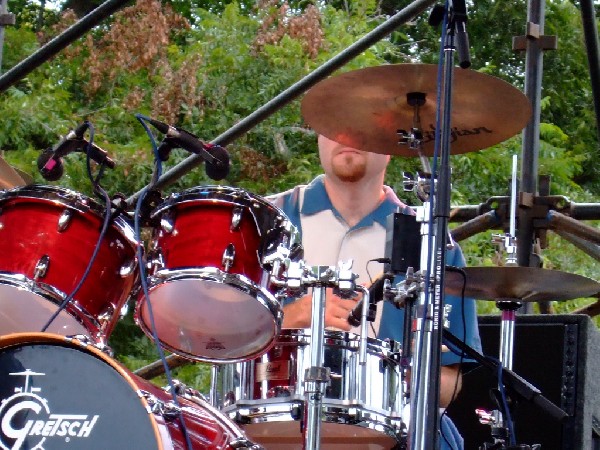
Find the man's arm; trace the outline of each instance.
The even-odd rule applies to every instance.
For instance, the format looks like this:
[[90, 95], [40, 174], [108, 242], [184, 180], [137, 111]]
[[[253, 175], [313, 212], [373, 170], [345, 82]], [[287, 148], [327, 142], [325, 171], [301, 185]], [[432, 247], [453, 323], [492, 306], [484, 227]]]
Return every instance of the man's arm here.
[[[325, 318], [325, 327], [330, 327], [345, 331], [350, 331], [351, 327], [347, 319], [352, 310], [357, 305], [357, 300], [353, 299], [343, 299], [333, 294], [331, 289], [326, 289], [326, 295]], [[308, 328], [311, 326], [312, 312], [312, 294], [308, 294], [282, 307], [284, 316], [282, 328]]]

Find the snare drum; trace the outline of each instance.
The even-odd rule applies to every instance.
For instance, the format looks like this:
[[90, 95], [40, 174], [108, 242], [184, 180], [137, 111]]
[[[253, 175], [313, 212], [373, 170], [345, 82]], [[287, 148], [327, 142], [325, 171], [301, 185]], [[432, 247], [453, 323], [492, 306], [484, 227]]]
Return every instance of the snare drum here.
[[[324, 364], [331, 369], [331, 378], [325, 389], [321, 429], [321, 449], [389, 449], [402, 442], [406, 436], [406, 426], [401, 417], [404, 402], [402, 379], [399, 363], [401, 352], [398, 343], [368, 338], [366, 366], [362, 372], [359, 363], [359, 351], [360, 335], [335, 331], [325, 331], [324, 342]], [[218, 407], [238, 422], [252, 439], [270, 449], [301, 449], [303, 440], [300, 426], [305, 397], [303, 382], [305, 372], [310, 366], [310, 330], [289, 329], [282, 332], [275, 344], [267, 353], [252, 361], [219, 366], [214, 384], [216, 393], [212, 393]]]
[[236, 425], [189, 390], [177, 398], [179, 406], [175, 405], [171, 394], [140, 378], [94, 347], [78, 341], [52, 334], [42, 333], [27, 334], [20, 333], [0, 337], [0, 448], [17, 450], [38, 448], [48, 450], [103, 450], [110, 449], [179, 450], [188, 449], [182, 427], [182, 420], [193, 449], [256, 449]]
[[[0, 334], [40, 331], [60, 304], [78, 285], [87, 267], [98, 240], [106, 211], [97, 202], [78, 193], [58, 187], [34, 185], [0, 192]], [[88, 277], [65, 310], [53, 322], [47, 330], [63, 335], [84, 334], [95, 340], [106, 340], [120, 317], [121, 311], [137, 279], [136, 248], [133, 230], [121, 216], [117, 216], [108, 228]]]
[[[293, 255], [299, 246], [299, 240], [296, 230], [281, 210], [264, 200], [239, 189], [222, 186], [205, 186], [191, 189], [171, 196], [151, 214], [161, 224], [154, 231], [149, 259], [152, 267], [149, 283], [149, 298], [160, 344], [170, 351], [191, 359], [208, 362], [234, 362], [253, 358], [265, 352], [272, 344], [280, 329], [282, 318], [281, 305], [272, 292], [271, 275], [278, 277], [277, 269], [266, 263], [269, 257], [282, 248]], [[149, 310], [144, 295], [140, 291], [135, 316], [141, 328], [152, 338], [152, 327]]]

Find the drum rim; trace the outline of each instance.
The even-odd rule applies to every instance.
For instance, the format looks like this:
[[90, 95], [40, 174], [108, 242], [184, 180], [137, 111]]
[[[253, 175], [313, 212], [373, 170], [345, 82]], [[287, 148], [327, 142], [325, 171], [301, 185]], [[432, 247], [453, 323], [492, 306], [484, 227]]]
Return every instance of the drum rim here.
[[75, 336], [64, 336], [52, 333], [36, 332], [33, 333], [27, 332], [21, 333], [13, 333], [5, 335], [0, 335], [0, 351], [6, 349], [24, 344], [48, 344], [78, 349], [84, 352], [88, 352], [109, 365], [116, 371], [134, 391], [144, 410], [148, 412], [149, 421], [154, 434], [155, 439], [158, 445], [158, 450], [167, 450], [163, 444], [159, 427], [158, 422], [154, 414], [150, 414], [150, 406], [144, 397], [140, 394], [140, 388], [131, 376], [118, 362], [93, 345]]
[[[0, 192], [0, 207], [4, 201], [19, 199], [23, 199], [44, 200], [56, 205], [64, 206], [70, 209], [83, 214], [91, 212], [100, 217], [104, 217], [105, 211], [101, 204], [92, 198], [73, 190], [61, 187], [37, 184], [19, 187]], [[115, 226], [123, 237], [130, 243], [134, 250], [139, 245], [139, 241], [135, 239], [135, 234], [133, 229], [120, 213], [111, 221], [113, 226]]]
[[[197, 202], [206, 202], [247, 207], [251, 213], [260, 236], [272, 229], [283, 228], [289, 234], [290, 240], [289, 246], [300, 243], [300, 238], [298, 230], [292, 223], [282, 209], [265, 199], [240, 188], [218, 185], [195, 186], [180, 192], [172, 193], [152, 211], [150, 217], [154, 219], [169, 210], [179, 205]], [[256, 216], [260, 213], [261, 217], [266, 215], [266, 220], [261, 220]], [[270, 224], [271, 228], [263, 227], [264, 223]], [[270, 212], [267, 216], [264, 211]]]
[[[323, 399], [322, 410], [323, 417], [334, 417], [335, 420], [323, 420], [323, 423], [330, 423], [351, 426], [356, 426], [374, 431], [378, 431], [399, 442], [407, 433], [408, 423], [400, 416], [391, 416], [389, 411], [375, 408], [356, 402], [345, 400]], [[233, 420], [242, 417], [242, 423], [256, 425], [281, 422], [291, 422], [287, 420], [280, 420], [287, 414], [291, 414], [291, 406], [297, 406], [302, 407], [305, 401], [305, 396], [293, 396], [279, 399], [261, 400], [240, 400], [234, 404], [222, 408], [223, 412]], [[344, 414], [340, 414], [340, 410], [354, 418], [344, 418]], [[354, 410], [358, 411], [354, 415], [349, 413]]]
[[[281, 304], [269, 291], [255, 283], [243, 275], [224, 272], [214, 267], [205, 267], [203, 268], [188, 268], [172, 270], [161, 270], [152, 276], [148, 278], [148, 289], [150, 296], [152, 289], [168, 283], [184, 280], [202, 280], [224, 284], [238, 288], [243, 292], [250, 294], [270, 312], [274, 319], [274, 331], [273, 336], [279, 336], [283, 319], [283, 310]], [[159, 336], [161, 346], [171, 352], [194, 361], [212, 363], [236, 363], [250, 360], [256, 358], [269, 351], [274, 344], [275, 338], [271, 339], [268, 345], [250, 354], [234, 358], [212, 358], [200, 357], [173, 347], [165, 343]], [[135, 294], [136, 300], [134, 319], [136, 323], [150, 339], [154, 340], [151, 328], [142, 318], [142, 307], [145, 302], [144, 292], [140, 287]]]
[[157, 214], [178, 204], [199, 200], [214, 201], [215, 198], [207, 197], [208, 193], [216, 193], [216, 200], [226, 203], [239, 204], [233, 200], [243, 200], [248, 203], [243, 206], [252, 206], [252, 202], [258, 203], [262, 207], [274, 211], [286, 219], [285, 213], [280, 208], [261, 197], [251, 193], [249, 191], [236, 187], [221, 185], [202, 185], [189, 188], [179, 192], [173, 192], [162, 202], [155, 208], [151, 215], [152, 219]]
[[[326, 330], [324, 332], [324, 340], [329, 343], [334, 342], [333, 345], [337, 345], [341, 347], [354, 348], [358, 349], [360, 343], [361, 335], [356, 333], [339, 330]], [[388, 359], [392, 355], [401, 354], [401, 345], [399, 341], [389, 340], [384, 340], [367, 336], [367, 346], [368, 350], [372, 349], [379, 350]], [[285, 336], [297, 340], [306, 339], [306, 341], [300, 344], [306, 345], [310, 344], [311, 332], [311, 328], [283, 328], [278, 336]], [[294, 341], [288, 342], [283, 341], [279, 345], [294, 345], [300, 343]], [[353, 346], [347, 346], [350, 341]], [[275, 346], [279, 343], [276, 341]]]

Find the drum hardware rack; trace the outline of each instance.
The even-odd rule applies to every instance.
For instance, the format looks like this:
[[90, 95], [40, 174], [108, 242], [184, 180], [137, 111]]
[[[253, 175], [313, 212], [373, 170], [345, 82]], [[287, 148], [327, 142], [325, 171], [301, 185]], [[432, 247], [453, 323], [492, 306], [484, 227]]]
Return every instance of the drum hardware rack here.
[[[303, 442], [303, 450], [318, 450], [320, 446], [321, 413], [323, 405], [324, 388], [330, 379], [330, 369], [324, 366], [324, 357], [323, 352], [324, 344], [326, 288], [333, 288], [335, 295], [346, 299], [354, 297], [357, 289], [355, 281], [358, 276], [351, 271], [352, 261], [341, 263], [338, 268], [327, 266], [318, 266], [308, 267], [301, 261], [291, 263], [287, 271], [287, 280], [288, 292], [293, 296], [300, 296], [308, 292], [308, 288], [312, 286], [312, 306], [310, 356], [311, 366], [306, 369], [304, 381], [305, 385], [305, 399], [302, 424]], [[369, 290], [358, 285], [358, 290], [362, 291], [364, 298], [362, 309], [361, 334], [359, 350], [359, 367], [364, 370], [366, 366], [367, 338], [367, 324], [366, 317], [368, 313], [369, 301]], [[358, 385], [363, 386], [364, 373], [359, 373]], [[364, 400], [364, 392], [359, 392], [359, 401]]]

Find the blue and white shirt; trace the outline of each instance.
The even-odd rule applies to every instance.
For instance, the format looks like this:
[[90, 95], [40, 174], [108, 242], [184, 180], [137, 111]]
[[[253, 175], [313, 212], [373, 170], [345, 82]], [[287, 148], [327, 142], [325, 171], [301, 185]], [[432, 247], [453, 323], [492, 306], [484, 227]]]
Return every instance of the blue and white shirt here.
[[[268, 197], [269, 200], [282, 209], [292, 223], [296, 226], [303, 237], [304, 261], [310, 266], [335, 266], [341, 261], [353, 260], [352, 271], [358, 275], [358, 283], [370, 284], [370, 276], [375, 278], [384, 271], [383, 264], [369, 261], [377, 258], [381, 258], [385, 255], [386, 223], [388, 215], [397, 212], [414, 215], [414, 211], [399, 200], [391, 188], [384, 186], [385, 197], [375, 210], [353, 227], [349, 226], [333, 206], [324, 186], [324, 176], [320, 175], [308, 185], [296, 187], [288, 191]], [[445, 303], [453, 306], [448, 317], [451, 332], [472, 347], [481, 351], [481, 345], [477, 325], [475, 300], [467, 299], [463, 301], [458, 297], [445, 295]], [[376, 319], [373, 325], [377, 339], [392, 339], [402, 343], [404, 316], [404, 310], [397, 308], [389, 302], [379, 302], [377, 309]], [[461, 267], [465, 265], [464, 259], [458, 244], [446, 253], [446, 265]], [[460, 362], [460, 356], [450, 352], [442, 352], [442, 365], [448, 365]]]

